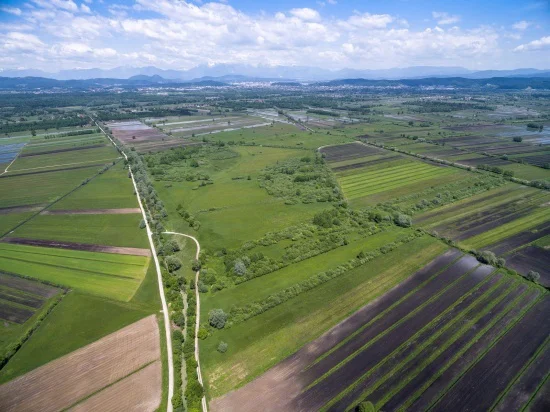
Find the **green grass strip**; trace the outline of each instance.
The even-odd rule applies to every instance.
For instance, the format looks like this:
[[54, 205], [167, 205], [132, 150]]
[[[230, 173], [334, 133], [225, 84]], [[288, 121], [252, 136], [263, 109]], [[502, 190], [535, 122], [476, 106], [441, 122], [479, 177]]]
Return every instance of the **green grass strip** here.
[[367, 196], [375, 194], [392, 190], [398, 188], [406, 186], [412, 184], [443, 177], [449, 174], [435, 173], [431, 172], [422, 176], [417, 176], [405, 179], [402, 179], [385, 184], [373, 186], [370, 186], [366, 188], [360, 188], [360, 190], [353, 190], [352, 193], [346, 193], [346, 189], [344, 191], [349, 198], [355, 198]]
[[426, 170], [415, 174], [405, 173], [401, 175], [388, 177], [388, 178], [373, 180], [366, 180], [348, 185], [344, 184], [343, 187], [344, 191], [351, 193], [355, 192], [359, 190], [372, 190], [377, 188], [381, 186], [391, 185], [397, 182], [409, 182], [413, 181], [426, 180], [430, 176], [441, 176], [448, 175], [448, 173], [441, 173], [436, 170]]
[[340, 179], [343, 185], [345, 186], [349, 184], [350, 185], [357, 182], [361, 182], [367, 179], [372, 181], [377, 180], [382, 180], [387, 178], [391, 178], [397, 176], [424, 171], [433, 171], [434, 168], [423, 165], [415, 165], [413, 166], [384, 169], [380, 171], [363, 173], [349, 176], [345, 178]]

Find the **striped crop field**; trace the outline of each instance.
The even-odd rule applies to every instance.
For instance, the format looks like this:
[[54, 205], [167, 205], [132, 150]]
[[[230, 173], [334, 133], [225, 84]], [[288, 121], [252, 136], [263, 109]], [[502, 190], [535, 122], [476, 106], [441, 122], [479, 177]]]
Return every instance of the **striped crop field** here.
[[140, 285], [148, 268], [150, 258], [143, 256], [136, 256], [60, 249], [0, 243], [0, 266], [3, 271], [73, 288], [81, 291], [122, 301], [129, 301]]
[[427, 182], [427, 181], [456, 173], [455, 169], [435, 166], [420, 162], [410, 162], [379, 170], [375, 168], [366, 171], [357, 169], [357, 173], [345, 176], [338, 177], [345, 196], [349, 200], [365, 197], [375, 194], [399, 188], [420, 182]]

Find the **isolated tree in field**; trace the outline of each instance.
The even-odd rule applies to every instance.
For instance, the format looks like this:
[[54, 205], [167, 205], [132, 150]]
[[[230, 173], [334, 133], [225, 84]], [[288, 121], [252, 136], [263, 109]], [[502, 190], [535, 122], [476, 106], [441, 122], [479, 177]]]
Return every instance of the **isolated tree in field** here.
[[228, 344], [225, 342], [221, 341], [218, 346], [217, 350], [221, 353], [225, 353], [226, 352], [228, 348]]
[[146, 226], [145, 220], [141, 219], [143, 220], [141, 220], [139, 225], [140, 229], [144, 229]]
[[209, 313], [209, 324], [213, 327], [217, 328], [218, 329], [223, 329], [226, 323], [227, 319], [227, 314], [221, 309], [212, 309]]
[[246, 274], [247, 269], [245, 263], [240, 259], [236, 259], [234, 265], [234, 271], [237, 275], [242, 276]]
[[532, 270], [527, 273], [526, 278], [531, 281], [537, 283], [540, 278], [540, 274], [537, 272]]
[[181, 268], [182, 264], [180, 260], [177, 258], [173, 256], [168, 256], [165, 260], [166, 263], [169, 271], [172, 272]]

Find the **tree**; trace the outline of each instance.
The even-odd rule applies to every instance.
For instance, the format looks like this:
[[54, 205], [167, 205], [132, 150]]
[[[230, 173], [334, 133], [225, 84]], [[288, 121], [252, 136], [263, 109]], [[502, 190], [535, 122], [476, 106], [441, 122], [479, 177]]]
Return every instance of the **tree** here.
[[402, 227], [409, 227], [412, 225], [412, 221], [411, 217], [405, 214], [400, 213], [395, 216], [394, 221], [395, 224]]
[[241, 259], [237, 259], [234, 263], [234, 271], [237, 275], [242, 276], [246, 274], [247, 269], [245, 264]]
[[223, 329], [226, 323], [227, 319], [227, 314], [221, 309], [212, 309], [209, 313], [209, 324], [213, 327], [217, 328], [218, 329]]
[[169, 271], [172, 272], [177, 270], [181, 268], [182, 265], [181, 261], [177, 258], [173, 256], [168, 256], [165, 260], [166, 263]]
[[493, 252], [489, 251], [481, 251], [477, 256], [478, 261], [485, 264], [496, 266], [498, 265], [498, 260], [496, 256]]
[[226, 352], [228, 348], [228, 344], [225, 342], [221, 341], [218, 346], [217, 350], [221, 353], [225, 353]]
[[537, 272], [532, 270], [527, 273], [526, 278], [531, 281], [537, 283], [540, 278], [540, 274]]

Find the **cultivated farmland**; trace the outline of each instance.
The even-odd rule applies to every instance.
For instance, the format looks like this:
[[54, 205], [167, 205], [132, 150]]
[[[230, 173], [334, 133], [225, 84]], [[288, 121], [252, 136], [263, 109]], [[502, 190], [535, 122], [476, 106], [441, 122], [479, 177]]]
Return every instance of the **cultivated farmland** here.
[[[524, 361], [520, 359], [508, 368], [500, 386], [493, 386], [491, 381], [482, 381], [483, 373], [462, 374], [474, 365], [481, 369], [485, 363], [492, 365], [491, 356], [502, 358], [517, 353], [506, 342], [516, 336], [516, 329], [523, 329], [523, 333], [535, 333], [548, 299], [541, 300], [537, 289], [521, 285], [515, 280], [497, 272], [491, 267], [478, 264], [475, 260], [452, 250], [442, 255], [375, 302], [367, 306], [248, 385], [213, 402], [212, 410], [255, 410], [258, 401], [257, 394], [261, 393], [262, 401], [270, 405], [269, 410], [344, 410], [364, 400], [370, 400], [378, 409], [393, 410], [422, 398], [424, 410], [432, 403], [442, 410], [447, 410], [439, 399], [421, 395], [426, 391], [451, 397], [457, 389], [448, 389], [444, 386], [435, 391], [436, 376], [452, 373], [444, 382], [451, 382], [456, 378], [467, 387], [489, 385], [494, 392], [481, 390], [474, 392], [484, 397], [473, 400], [490, 406], [521, 369]], [[525, 353], [543, 346], [546, 333], [539, 333], [531, 343], [533, 349], [526, 348]], [[461, 401], [465, 405], [471, 401], [461, 397]], [[297, 376], [289, 381], [286, 376]]]
[[[143, 407], [142, 403], [150, 404], [154, 410], [160, 403], [160, 389], [161, 385], [160, 342], [159, 330], [155, 316], [149, 316], [94, 343], [47, 364], [6, 384], [0, 385], [0, 408], [5, 411], [28, 410], [39, 409], [45, 411], [54, 411], [73, 407], [78, 410], [89, 405], [100, 405], [118, 408], [120, 404], [113, 402], [113, 398], [122, 395], [128, 408]], [[150, 379], [146, 386], [138, 383], [144, 379]]]

